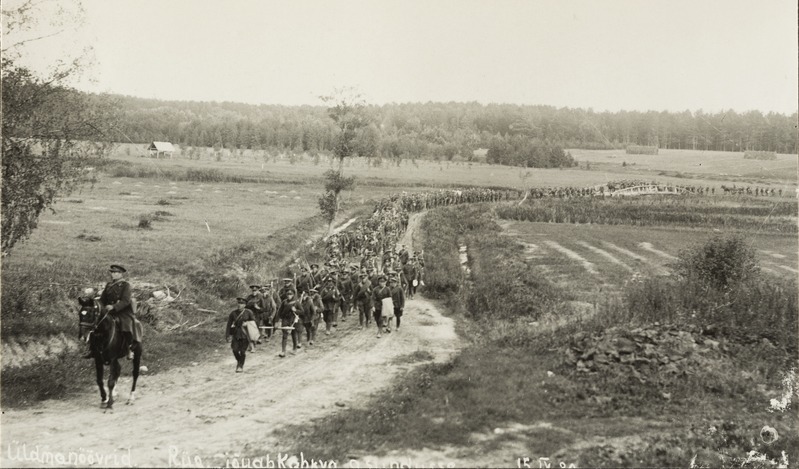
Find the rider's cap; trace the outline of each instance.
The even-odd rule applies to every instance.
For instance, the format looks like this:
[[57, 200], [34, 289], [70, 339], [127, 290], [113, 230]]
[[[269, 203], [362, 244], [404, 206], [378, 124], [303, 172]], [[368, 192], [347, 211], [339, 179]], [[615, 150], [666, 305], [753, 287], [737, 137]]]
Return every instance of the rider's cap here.
[[247, 302], [246, 298], [238, 297], [236, 299], [238, 304], [246, 304]]
[[119, 265], [111, 265], [109, 271], [112, 272], [118, 272], [125, 273], [126, 271], [127, 270], [123, 267]]

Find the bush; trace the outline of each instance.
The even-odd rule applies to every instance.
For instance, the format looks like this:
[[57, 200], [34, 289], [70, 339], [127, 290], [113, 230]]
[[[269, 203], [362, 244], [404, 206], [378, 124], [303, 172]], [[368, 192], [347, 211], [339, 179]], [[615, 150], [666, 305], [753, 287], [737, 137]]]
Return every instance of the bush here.
[[688, 280], [697, 281], [706, 286], [720, 290], [729, 290], [735, 288], [744, 281], [758, 274], [759, 268], [757, 264], [755, 250], [740, 236], [735, 235], [727, 237], [716, 236], [704, 245], [683, 251], [680, 255], [681, 260], [677, 263], [677, 271]]
[[153, 218], [150, 214], [146, 214], [139, 217], [138, 228], [143, 229], [152, 229], [152, 224]]

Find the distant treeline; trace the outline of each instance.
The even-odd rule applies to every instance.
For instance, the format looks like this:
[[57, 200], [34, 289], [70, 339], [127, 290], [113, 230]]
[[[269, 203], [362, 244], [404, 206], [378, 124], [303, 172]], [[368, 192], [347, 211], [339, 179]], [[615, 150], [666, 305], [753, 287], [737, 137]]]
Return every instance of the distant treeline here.
[[[562, 155], [562, 148], [623, 149], [631, 145], [651, 146], [664, 149], [686, 149], [728, 151], [756, 150], [795, 153], [797, 148], [796, 113], [790, 116], [752, 111], [741, 114], [731, 111], [710, 114], [686, 111], [680, 113], [623, 111], [597, 113], [591, 110], [552, 107], [448, 102], [373, 105], [366, 108], [373, 122], [359, 137], [357, 153], [366, 156], [451, 159], [457, 156], [472, 160], [474, 150], [482, 148], [492, 150], [487, 157], [497, 163], [531, 166], [570, 165], [568, 155]], [[121, 130], [131, 142], [169, 141], [183, 146], [317, 152], [327, 152], [333, 148], [336, 128], [328, 116], [324, 106], [253, 105], [227, 102], [181, 102], [114, 96], [122, 108]]]

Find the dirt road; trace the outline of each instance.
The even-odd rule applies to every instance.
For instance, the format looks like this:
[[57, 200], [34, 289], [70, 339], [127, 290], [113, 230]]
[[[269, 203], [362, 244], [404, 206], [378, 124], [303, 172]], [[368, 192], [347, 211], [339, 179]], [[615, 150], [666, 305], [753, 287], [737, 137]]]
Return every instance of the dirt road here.
[[[298, 353], [279, 359], [279, 339], [263, 344], [256, 353], [248, 354], [244, 373], [234, 374], [235, 361], [227, 344], [221, 344], [211, 357], [197, 357], [195, 365], [152, 376], [140, 376], [135, 405], [126, 405], [130, 384], [129, 365], [123, 366], [123, 375], [118, 386], [120, 393], [113, 413], [103, 413], [96, 387], [89, 388], [80, 398], [67, 401], [48, 401], [33, 409], [4, 411], [2, 418], [2, 467], [59, 466], [170, 466], [225, 465], [226, 459], [251, 449], [271, 448], [272, 455], [281, 450], [281, 441], [274, 441], [273, 431], [283, 423], [299, 423], [348, 407], [364, 405], [369, 395], [386, 387], [396, 375], [418, 364], [396, 359], [420, 351], [431, 353], [435, 361], [447, 361], [461, 346], [451, 319], [443, 317], [435, 304], [418, 295], [406, 305], [402, 328], [378, 339], [374, 325], [365, 330], [359, 330], [357, 316], [339, 324], [338, 330], [328, 337], [322, 332], [316, 345], [303, 347]], [[404, 243], [412, 245], [412, 231], [421, 217], [418, 213], [413, 219]]]

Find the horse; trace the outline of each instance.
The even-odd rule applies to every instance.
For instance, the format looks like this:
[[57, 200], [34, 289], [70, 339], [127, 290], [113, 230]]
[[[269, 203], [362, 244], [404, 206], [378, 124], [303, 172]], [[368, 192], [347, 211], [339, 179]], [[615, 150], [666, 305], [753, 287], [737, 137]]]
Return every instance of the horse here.
[[[108, 312], [102, 311], [101, 305], [96, 299], [86, 298], [79, 298], [79, 329], [78, 338], [88, 343], [94, 360], [98, 385], [101, 397], [101, 409], [104, 405], [106, 410], [113, 410], [116, 383], [121, 373], [121, 366], [118, 360], [127, 356], [129, 345], [122, 335], [119, 324]], [[135, 391], [140, 369], [141, 358], [143, 350], [141, 341], [133, 347], [134, 356], [133, 361], [133, 380], [130, 395], [127, 404], [132, 405], [135, 400]], [[104, 370], [105, 365], [110, 365], [110, 372], [108, 382], [108, 394], [103, 384]]]

